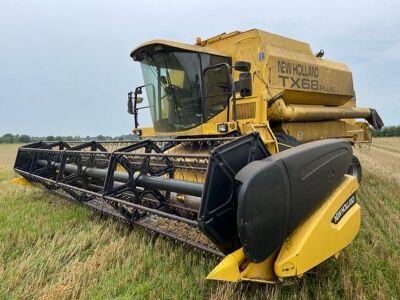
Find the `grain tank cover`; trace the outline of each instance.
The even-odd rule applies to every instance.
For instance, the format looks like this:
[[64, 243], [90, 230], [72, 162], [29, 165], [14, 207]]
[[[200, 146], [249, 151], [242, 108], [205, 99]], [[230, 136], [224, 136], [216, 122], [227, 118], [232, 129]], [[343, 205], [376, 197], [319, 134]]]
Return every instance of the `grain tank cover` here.
[[261, 94], [265, 89], [264, 82], [268, 84], [269, 91], [273, 96], [282, 93], [286, 103], [321, 105], [342, 105], [355, 97], [351, 72], [345, 64], [328, 60], [315, 56], [309, 44], [260, 30], [254, 29], [243, 32], [236, 32], [225, 34], [210, 38], [203, 43], [205, 47], [227, 52], [237, 60], [246, 60], [251, 62], [252, 68], [251, 72], [261, 75], [263, 82], [259, 84], [259, 91], [253, 91], [253, 94]]

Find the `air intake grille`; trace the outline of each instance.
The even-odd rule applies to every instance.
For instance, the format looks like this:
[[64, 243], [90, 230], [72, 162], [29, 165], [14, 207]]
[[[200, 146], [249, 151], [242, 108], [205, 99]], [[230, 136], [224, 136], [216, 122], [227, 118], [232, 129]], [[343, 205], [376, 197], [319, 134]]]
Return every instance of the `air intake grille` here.
[[237, 107], [237, 118], [240, 119], [246, 119], [255, 118], [256, 104], [255, 102], [253, 102], [251, 103], [238, 104]]

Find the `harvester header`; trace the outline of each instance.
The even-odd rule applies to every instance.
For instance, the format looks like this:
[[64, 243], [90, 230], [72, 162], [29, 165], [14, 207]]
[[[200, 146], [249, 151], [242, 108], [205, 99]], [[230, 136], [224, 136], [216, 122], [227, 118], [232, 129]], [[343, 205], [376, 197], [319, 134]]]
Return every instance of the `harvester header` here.
[[[378, 129], [384, 124], [374, 109], [357, 107], [351, 72], [346, 65], [323, 59], [323, 50], [314, 56], [308, 44], [255, 29], [250, 31], [224, 34], [191, 45], [164, 40], [152, 40], [133, 49], [130, 56], [141, 65], [144, 82], [128, 94], [128, 112], [134, 116], [134, 129], [138, 140], [99, 142], [38, 142], [19, 148], [14, 170], [31, 183], [101, 212], [169, 237], [223, 258], [222, 262], [209, 274], [208, 279], [232, 281], [248, 280], [262, 282], [277, 282], [298, 277], [330, 257], [335, 256], [354, 239], [360, 227], [360, 209], [356, 193], [361, 176], [361, 165], [352, 150], [352, 145], [370, 143], [369, 124]], [[151, 128], [140, 127], [139, 115], [150, 114], [153, 124]], [[147, 106], [143, 103], [143, 93], [147, 95]]]

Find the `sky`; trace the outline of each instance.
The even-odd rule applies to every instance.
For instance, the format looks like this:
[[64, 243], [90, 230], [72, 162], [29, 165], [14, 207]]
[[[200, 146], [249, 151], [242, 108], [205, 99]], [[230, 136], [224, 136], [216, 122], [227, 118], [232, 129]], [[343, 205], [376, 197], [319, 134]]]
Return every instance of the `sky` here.
[[[224, 0], [113, 1], [16, 0], [8, 1], [0, 0], [0, 135], [7, 133], [41, 136], [50, 135], [115, 135], [129, 134], [133, 125], [133, 119], [126, 111], [127, 93], [143, 82], [139, 64], [132, 61], [129, 55], [132, 48], [145, 41], [160, 38], [193, 44], [197, 35], [204, 39], [221, 33], [256, 28], [310, 43], [314, 53], [323, 48], [325, 52], [325, 58], [346, 63], [352, 71], [358, 106], [376, 108], [387, 126], [400, 124], [400, 0], [363, 1], [359, 0], [314, 1]], [[150, 115], [141, 115], [141, 125], [150, 125]]]

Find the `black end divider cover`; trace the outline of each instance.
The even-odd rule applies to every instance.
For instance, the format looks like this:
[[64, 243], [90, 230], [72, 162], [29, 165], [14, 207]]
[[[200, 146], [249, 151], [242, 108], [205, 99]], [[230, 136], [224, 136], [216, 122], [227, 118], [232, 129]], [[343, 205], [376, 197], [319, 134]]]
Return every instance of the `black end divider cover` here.
[[241, 137], [222, 145], [214, 149], [210, 156], [205, 183], [202, 196], [202, 200], [198, 220], [200, 229], [223, 253], [227, 254], [237, 249], [240, 245], [237, 229], [237, 200], [235, 191], [236, 187], [235, 175], [245, 166], [255, 160], [264, 159], [270, 155], [258, 133], [255, 132]]
[[352, 157], [352, 150], [349, 142], [338, 140], [323, 140], [300, 145], [262, 160], [253, 161], [239, 171], [235, 178], [238, 182], [237, 193], [237, 226], [241, 243], [244, 248], [245, 255], [250, 261], [258, 263], [264, 260], [281, 246], [290, 233], [313, 212], [342, 181], [350, 166]]

